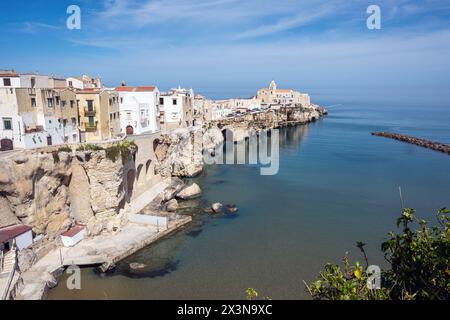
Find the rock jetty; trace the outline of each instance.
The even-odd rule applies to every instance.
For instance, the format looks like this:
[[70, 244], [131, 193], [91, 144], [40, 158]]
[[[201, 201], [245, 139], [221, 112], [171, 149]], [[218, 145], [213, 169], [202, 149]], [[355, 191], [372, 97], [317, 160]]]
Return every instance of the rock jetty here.
[[399, 134], [386, 132], [375, 132], [371, 135], [377, 136], [384, 137], [401, 141], [420, 146], [426, 148], [445, 153], [450, 155], [450, 145], [437, 142], [406, 135]]

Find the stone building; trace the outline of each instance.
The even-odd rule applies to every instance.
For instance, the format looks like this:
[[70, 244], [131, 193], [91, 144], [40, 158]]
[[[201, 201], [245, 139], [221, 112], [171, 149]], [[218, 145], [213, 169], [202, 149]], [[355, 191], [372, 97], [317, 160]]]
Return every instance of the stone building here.
[[0, 133], [1, 151], [16, 149], [28, 149], [79, 141], [78, 120], [78, 111], [76, 107], [76, 100], [74, 92], [65, 88], [55, 89], [54, 86], [60, 85], [64, 86], [65, 81], [58, 79], [36, 74], [23, 74], [19, 75], [11, 71], [1, 75], [14, 81], [0, 81], [0, 83], [8, 85], [0, 88]]
[[158, 88], [154, 86], [140, 86], [136, 87], [123, 85], [114, 89], [118, 92], [120, 100], [120, 131], [128, 135], [133, 135], [147, 133], [152, 133], [160, 131], [160, 107], [159, 103], [160, 99], [160, 94]]
[[258, 90], [256, 98], [260, 100], [262, 105], [270, 106], [271, 105], [280, 105], [284, 106], [289, 105], [300, 105], [304, 107], [310, 107], [311, 104], [309, 95], [290, 89], [278, 89], [276, 82], [272, 80], [268, 88], [265, 88]]
[[166, 93], [161, 93], [160, 97], [161, 125], [161, 129], [168, 130], [176, 128], [186, 128], [194, 125], [194, 98], [195, 96], [193, 90], [184, 89], [179, 87], [178, 89], [172, 89]]
[[95, 88], [87, 88], [89, 89], [76, 90], [76, 96], [78, 104], [80, 136], [81, 142], [99, 142], [111, 138], [110, 113], [110, 102], [113, 104], [111, 110], [115, 110], [111, 112], [112, 113], [116, 112], [116, 122], [117, 120], [117, 107], [116, 107], [118, 96], [117, 92], [110, 90]]

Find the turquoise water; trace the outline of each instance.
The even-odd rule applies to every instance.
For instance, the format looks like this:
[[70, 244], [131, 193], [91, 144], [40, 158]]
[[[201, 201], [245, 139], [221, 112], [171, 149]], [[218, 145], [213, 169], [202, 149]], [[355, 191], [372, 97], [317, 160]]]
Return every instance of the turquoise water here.
[[[70, 291], [66, 289], [64, 276], [58, 286], [50, 292], [49, 299], [164, 299], [243, 299], [245, 288], [253, 287], [263, 295], [278, 299], [308, 299], [302, 281], [312, 281], [326, 262], [338, 262], [347, 251], [351, 258], [361, 260], [361, 256], [355, 246], [356, 241], [366, 241], [370, 264], [384, 265], [380, 245], [388, 231], [394, 230], [400, 207], [398, 187], [402, 187], [405, 205], [416, 208], [421, 217], [433, 219], [433, 213], [442, 206], [450, 206], [450, 159], [448, 155], [391, 140], [369, 135], [373, 131], [383, 130], [403, 133], [450, 143], [450, 96], [446, 91], [434, 92], [430, 90], [350, 90], [310, 89], [314, 101], [328, 107], [331, 115], [320, 121], [309, 125], [287, 128], [280, 131], [280, 170], [276, 176], [260, 176], [258, 166], [211, 166], [196, 180], [204, 190], [202, 198], [196, 202], [186, 203], [185, 206], [204, 206], [210, 202], [235, 203], [239, 208], [238, 215], [212, 217], [198, 209], [188, 208], [183, 211], [195, 215], [193, 224], [173, 236], [143, 250], [120, 264], [114, 272], [102, 276], [90, 267], [82, 270], [82, 290]], [[130, 262], [139, 262], [148, 265], [144, 270], [133, 271], [128, 267]]]

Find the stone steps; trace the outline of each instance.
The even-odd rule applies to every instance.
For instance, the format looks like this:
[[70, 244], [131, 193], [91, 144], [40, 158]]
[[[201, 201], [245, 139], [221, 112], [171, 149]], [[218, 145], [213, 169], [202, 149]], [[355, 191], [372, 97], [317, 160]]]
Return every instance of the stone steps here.
[[8, 251], [3, 257], [3, 265], [2, 272], [4, 273], [8, 273], [12, 271], [14, 266], [14, 259], [15, 259], [12, 251]]

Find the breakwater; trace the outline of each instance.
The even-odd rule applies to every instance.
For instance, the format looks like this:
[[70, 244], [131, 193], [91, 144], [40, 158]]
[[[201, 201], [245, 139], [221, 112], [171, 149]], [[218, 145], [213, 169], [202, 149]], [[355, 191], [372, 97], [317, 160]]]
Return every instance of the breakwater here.
[[426, 148], [445, 153], [450, 155], [450, 145], [428, 140], [415, 137], [411, 136], [393, 133], [385, 132], [375, 132], [371, 135], [377, 136], [384, 137], [401, 141], [408, 143], [417, 145]]

